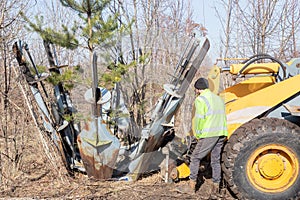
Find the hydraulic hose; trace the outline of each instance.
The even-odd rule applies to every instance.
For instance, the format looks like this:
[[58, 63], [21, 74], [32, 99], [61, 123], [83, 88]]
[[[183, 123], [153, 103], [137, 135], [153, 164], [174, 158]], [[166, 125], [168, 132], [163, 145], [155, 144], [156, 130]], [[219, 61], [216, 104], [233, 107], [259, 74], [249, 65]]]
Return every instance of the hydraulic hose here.
[[259, 60], [264, 59], [269, 59], [273, 61], [273, 62], [277, 62], [279, 64], [283, 71], [283, 81], [286, 77], [286, 72], [284, 64], [279, 60], [267, 54], [259, 54], [254, 56], [253, 56], [243, 63], [245, 63], [245, 64], [242, 68], [238, 73], [237, 76], [240, 76], [247, 67], [251, 64]]

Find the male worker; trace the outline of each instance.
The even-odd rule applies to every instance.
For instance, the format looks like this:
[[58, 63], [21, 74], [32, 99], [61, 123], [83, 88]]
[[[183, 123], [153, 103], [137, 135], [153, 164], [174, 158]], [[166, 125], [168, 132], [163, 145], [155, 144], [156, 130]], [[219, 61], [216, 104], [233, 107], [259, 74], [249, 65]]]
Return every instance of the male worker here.
[[196, 146], [192, 153], [190, 163], [190, 177], [189, 183], [187, 187], [189, 192], [195, 192], [196, 181], [197, 179], [200, 162], [205, 157], [211, 152], [212, 181], [213, 181], [212, 187], [212, 192], [210, 198], [213, 199], [217, 198], [219, 191], [219, 185], [221, 178], [221, 168], [220, 161], [221, 151], [225, 139], [228, 134], [227, 129], [226, 117], [225, 110], [225, 106], [223, 101], [220, 97], [209, 90], [208, 85], [209, 87], [208, 80], [204, 78], [200, 78], [194, 83], [196, 98], [194, 102], [195, 106], [195, 115], [193, 119], [193, 128], [197, 142]]

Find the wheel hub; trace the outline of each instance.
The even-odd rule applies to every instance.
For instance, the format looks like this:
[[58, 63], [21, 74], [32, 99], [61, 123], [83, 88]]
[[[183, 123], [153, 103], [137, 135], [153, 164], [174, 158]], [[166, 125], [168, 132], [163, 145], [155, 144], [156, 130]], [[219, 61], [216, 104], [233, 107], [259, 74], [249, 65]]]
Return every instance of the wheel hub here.
[[250, 181], [255, 187], [261, 191], [269, 192], [274, 193], [283, 191], [290, 187], [296, 180], [299, 173], [299, 163], [295, 153], [285, 146], [278, 144], [270, 144], [257, 148], [250, 156], [247, 162], [247, 174]]
[[284, 163], [282, 159], [278, 155], [274, 154], [268, 154], [264, 156], [258, 161], [258, 169], [261, 175], [265, 178], [271, 180], [271, 179], [275, 179], [279, 177], [283, 174], [284, 170]]

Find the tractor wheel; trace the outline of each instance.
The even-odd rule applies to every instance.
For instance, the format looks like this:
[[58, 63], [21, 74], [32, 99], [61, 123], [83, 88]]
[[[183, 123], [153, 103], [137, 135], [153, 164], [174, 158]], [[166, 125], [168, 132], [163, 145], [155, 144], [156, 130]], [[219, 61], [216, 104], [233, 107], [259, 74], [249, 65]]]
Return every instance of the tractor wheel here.
[[255, 119], [239, 127], [231, 136], [225, 145], [222, 157], [222, 168], [224, 177], [230, 189], [238, 199], [266, 199], [272, 200], [295, 199], [299, 199], [300, 195], [300, 128], [294, 124], [285, 120], [274, 118], [263, 118], [261, 119]]

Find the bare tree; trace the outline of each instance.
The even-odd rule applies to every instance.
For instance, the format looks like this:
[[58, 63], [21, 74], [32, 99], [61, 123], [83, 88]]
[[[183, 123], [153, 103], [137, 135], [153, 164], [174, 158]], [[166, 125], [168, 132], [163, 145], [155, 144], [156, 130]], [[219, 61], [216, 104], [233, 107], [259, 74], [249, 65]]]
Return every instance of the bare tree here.
[[224, 58], [227, 58], [230, 50], [230, 45], [229, 47], [230, 41], [230, 39], [232, 30], [231, 25], [232, 17], [233, 4], [232, 0], [228, 0], [228, 2], [226, 2], [222, 0], [220, 4], [220, 6], [224, 7], [224, 9], [226, 12], [226, 18], [224, 18], [222, 17], [222, 13], [220, 13], [218, 8], [216, 6], [215, 9], [216, 13], [221, 23], [222, 27], [222, 31], [224, 35], [224, 40], [221, 36], [221, 39], [220, 37], [222, 45], [219, 47], [221, 48], [220, 50], [222, 51], [224, 47], [224, 54], [220, 57], [224, 56]]
[[291, 1], [287, 1], [283, 8], [283, 13], [281, 27], [281, 31], [275, 39], [275, 40], [278, 39], [280, 41], [279, 46], [279, 51], [275, 52], [279, 58], [282, 58], [289, 59], [293, 57], [297, 57], [297, 40], [299, 40], [300, 39], [295, 36], [299, 35], [300, 26], [299, 25], [300, 19], [299, 2], [292, 0]]
[[[128, 73], [124, 74], [122, 83], [123, 87], [122, 89], [131, 111], [139, 126], [144, 126], [149, 118], [149, 114], [155, 103], [163, 91], [161, 85], [170, 79], [173, 73], [182, 51], [185, 47], [190, 35], [195, 32], [200, 32], [203, 37], [206, 33], [206, 29], [199, 23], [193, 22], [193, 13], [190, 5], [190, 1], [178, 0], [163, 0], [165, 1], [153, 0], [147, 1], [143, 0], [139, 1], [135, 0], [115, 0], [115, 9], [120, 11], [119, 24], [123, 23], [129, 25], [128, 30], [124, 35], [120, 43], [118, 51], [127, 62], [134, 61], [134, 66]], [[190, 110], [184, 113], [191, 113]]]
[[[223, 36], [225, 39], [224, 48], [226, 49], [223, 56], [228, 57], [235, 57], [233, 56], [246, 57], [254, 54], [267, 53], [272, 53], [277, 57], [283, 59], [290, 58], [296, 51], [296, 47], [297, 33], [299, 33], [299, 4], [295, 0], [279, 1], [268, 0], [248, 1], [233, 1], [229, 0], [226, 2], [222, 0], [222, 4], [225, 9], [227, 16], [225, 21], [221, 21], [223, 25]], [[222, 17], [220, 14], [219, 16], [220, 20]], [[231, 50], [235, 48], [235, 52]]]
[[1, 37], [0, 46], [1, 46], [0, 55], [1, 61], [0, 66], [1, 70], [0, 77], [0, 100], [1, 104], [0, 113], [0, 162], [1, 162], [0, 169], [0, 186], [7, 186], [13, 179], [15, 171], [18, 170], [22, 155], [22, 150], [24, 147], [24, 140], [23, 136], [24, 130], [19, 124], [23, 122], [27, 113], [23, 111], [19, 105], [22, 104], [22, 101], [15, 92], [16, 86], [12, 73], [12, 68], [11, 45], [18, 35], [20, 35], [22, 25], [19, 22], [20, 14], [21, 10], [25, 10], [26, 6], [28, 6], [28, 1], [18, 2], [20, 1], [1, 1], [0, 16], [0, 39]]

